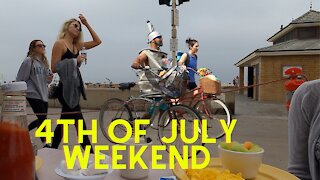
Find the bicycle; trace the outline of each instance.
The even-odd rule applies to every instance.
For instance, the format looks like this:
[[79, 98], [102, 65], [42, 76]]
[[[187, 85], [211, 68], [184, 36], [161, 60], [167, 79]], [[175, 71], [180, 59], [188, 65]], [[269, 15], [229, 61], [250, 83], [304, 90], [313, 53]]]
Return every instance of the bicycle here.
[[[150, 116], [146, 119], [150, 119], [150, 124], [141, 126], [141, 129], [148, 129], [154, 123], [158, 116], [158, 136], [162, 145], [167, 145], [167, 150], [169, 153], [169, 145], [175, 145], [181, 155], [183, 153], [182, 146], [186, 144], [178, 138], [171, 144], [165, 144], [162, 140], [163, 137], [171, 138], [172, 132], [172, 119], [177, 119], [177, 132], [181, 134], [181, 119], [185, 120], [186, 129], [193, 128], [195, 118], [201, 121], [201, 116], [193, 109], [185, 105], [179, 104], [172, 101], [170, 96], [166, 95], [166, 93], [171, 93], [170, 88], [166, 90], [162, 89], [162, 93], [151, 94], [153, 93], [143, 94], [138, 97], [132, 97], [130, 89], [137, 84], [133, 82], [128, 83], [119, 83], [119, 90], [129, 90], [129, 97], [125, 101], [120, 99], [114, 98], [107, 100], [101, 108], [99, 116], [99, 125], [104, 136], [112, 143], [117, 144], [109, 136], [107, 131], [110, 123], [118, 119], [123, 119], [128, 121], [132, 128], [136, 119], [146, 118], [146, 114]], [[114, 132], [118, 138], [124, 137], [127, 132], [125, 127], [121, 125], [116, 125]], [[168, 80], [169, 75], [161, 77], [154, 73], [150, 73], [158, 79], [160, 79], [158, 83], [162, 83], [163, 80]], [[184, 133], [189, 138], [194, 136], [193, 132], [189, 130]], [[193, 145], [204, 145], [199, 138]], [[198, 135], [202, 133], [200, 127], [196, 131]], [[168, 70], [169, 74], [175, 70]], [[187, 145], [189, 150], [192, 145]], [[191, 153], [187, 155], [191, 158]], [[171, 81], [174, 82], [174, 77]], [[177, 68], [175, 67], [171, 69]]]
[[[193, 107], [199, 114], [200, 115], [202, 119], [206, 119], [208, 124], [208, 135], [209, 137], [218, 139], [222, 138], [225, 134], [220, 122], [221, 119], [225, 120], [227, 125], [229, 126], [231, 121], [231, 114], [229, 110], [223, 101], [217, 97], [217, 94], [213, 94], [205, 93], [204, 94], [203, 89], [200, 84], [200, 87], [198, 87], [188, 92], [183, 96], [178, 99], [175, 100], [175, 103], [187, 104], [187, 106]], [[199, 75], [199, 73], [191, 68], [187, 68], [187, 70], [190, 70], [195, 72], [195, 74]]]

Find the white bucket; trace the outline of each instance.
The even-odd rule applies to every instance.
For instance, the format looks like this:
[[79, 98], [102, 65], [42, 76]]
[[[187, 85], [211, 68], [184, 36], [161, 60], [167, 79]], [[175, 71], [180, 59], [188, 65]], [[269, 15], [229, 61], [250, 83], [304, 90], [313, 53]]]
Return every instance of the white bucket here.
[[[151, 157], [151, 145], [152, 143], [151, 138], [149, 141], [142, 138], [140, 139], [140, 143], [134, 143], [134, 138], [131, 138], [125, 145], [127, 146], [125, 151], [121, 151], [123, 152], [123, 158], [121, 164], [126, 164], [127, 169], [121, 169], [120, 171], [120, 175], [125, 178], [130, 179], [140, 179], [144, 178], [148, 176], [149, 172]], [[136, 163], [133, 169], [130, 169], [130, 161], [129, 146], [135, 146], [135, 152], [138, 152], [142, 146], [148, 146], [148, 147], [141, 156], [141, 158], [145, 163], [147, 165], [148, 169], [142, 169], [142, 168], [139, 163]]]

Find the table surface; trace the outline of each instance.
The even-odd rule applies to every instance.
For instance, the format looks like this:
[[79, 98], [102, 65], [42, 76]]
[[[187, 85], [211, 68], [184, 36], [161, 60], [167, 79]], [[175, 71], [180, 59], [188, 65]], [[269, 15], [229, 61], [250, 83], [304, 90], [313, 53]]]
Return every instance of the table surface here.
[[[275, 167], [265, 164], [261, 164], [257, 175], [256, 178], [252, 179], [253, 180], [299, 180], [298, 178], [291, 174], [285, 171]], [[176, 164], [174, 169], [173, 171], [175, 175], [176, 175], [178, 179], [189, 179], [186, 174], [185, 171], [186, 170], [181, 169], [180, 165], [178, 164]], [[222, 170], [223, 168], [220, 158], [211, 158], [208, 167], [216, 168], [217, 169]], [[205, 160], [202, 158], [197, 158], [198, 163], [199, 162], [203, 162]]]
[[[38, 150], [38, 156], [43, 160], [43, 164], [37, 172], [37, 177], [38, 175], [39, 180], [63, 180], [63, 177], [58, 176], [55, 172], [55, 168], [60, 164], [60, 161], [64, 159], [64, 156], [63, 151], [55, 149], [45, 148], [44, 149]], [[148, 177], [143, 179], [144, 180], [157, 180], [161, 177], [173, 175], [172, 170], [168, 169], [164, 170], [154, 170], [150, 169], [149, 171], [149, 175]], [[120, 176], [120, 171], [118, 170], [114, 170], [113, 172], [105, 177], [105, 180], [111, 180], [109, 179], [116, 180], [128, 180]]]
[[[41, 159], [43, 161], [41, 166], [37, 173], [39, 180], [63, 180], [64, 178], [59, 176], [55, 173], [55, 169], [60, 163], [60, 161], [64, 159], [64, 155], [62, 150], [53, 149], [47, 148], [45, 148], [38, 151], [38, 155]], [[157, 180], [161, 178], [159, 177], [169, 176], [173, 175], [173, 174], [172, 170], [168, 169], [164, 170], [155, 170], [151, 169], [150, 168], [148, 177], [143, 179], [144, 180]], [[276, 176], [287, 175], [287, 177], [289, 173], [287, 172], [271, 166], [263, 164], [260, 168], [260, 170], [263, 170], [267, 172], [271, 171], [270, 172]], [[127, 179], [121, 177], [120, 174], [120, 170], [114, 170], [113, 172], [105, 177], [105, 180], [125, 180]], [[221, 165], [220, 159], [216, 158], [212, 158], [216, 160], [213, 161], [215, 165]], [[290, 175], [291, 179], [298, 179], [293, 177], [295, 176]], [[277, 178], [272, 178], [269, 177], [265, 179], [279, 179]], [[277, 175], [274, 174], [275, 172], [280, 173]], [[176, 168], [175, 171], [177, 170]], [[261, 178], [256, 178], [259, 179]]]

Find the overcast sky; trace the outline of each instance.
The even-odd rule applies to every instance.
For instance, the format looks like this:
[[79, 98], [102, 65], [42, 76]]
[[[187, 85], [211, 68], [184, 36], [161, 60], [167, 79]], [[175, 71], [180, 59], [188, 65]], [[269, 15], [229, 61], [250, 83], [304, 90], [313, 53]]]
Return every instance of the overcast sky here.
[[[84, 80], [92, 82], [104, 82], [106, 76], [114, 82], [132, 81], [137, 80], [130, 66], [140, 50], [147, 47], [147, 30], [146, 21], [150, 20], [158, 31], [164, 36], [164, 42], [163, 51], [169, 52], [169, 42], [171, 34], [171, 12], [168, 6], [159, 6], [158, 0], [1, 0], [0, 11], [0, 21], [1, 25], [0, 32], [0, 49], [1, 53], [0, 80], [3, 76], [5, 80], [13, 80], [23, 59], [25, 58], [30, 41], [34, 39], [42, 39], [47, 46], [47, 56], [50, 61], [52, 47], [57, 37], [59, 29], [65, 20], [75, 17], [80, 13], [84, 14], [90, 24], [101, 38], [103, 44], [93, 49], [88, 51], [88, 64], [81, 67]], [[184, 42], [186, 38], [191, 37], [197, 39], [201, 45], [198, 55], [198, 67], [209, 67], [224, 83], [231, 82], [238, 72], [234, 65], [238, 61], [256, 49], [271, 45], [266, 40], [279, 30], [281, 25], [286, 26], [294, 19], [309, 11], [310, 0], [261, 0], [257, 1], [249, 0], [224, 1], [212, 0], [191, 0], [178, 7], [180, 14], [180, 25], [178, 29], [179, 49], [186, 52], [187, 48]], [[320, 1], [313, 0], [313, 10], [320, 11]], [[88, 31], [84, 28], [84, 40], [91, 40]]]

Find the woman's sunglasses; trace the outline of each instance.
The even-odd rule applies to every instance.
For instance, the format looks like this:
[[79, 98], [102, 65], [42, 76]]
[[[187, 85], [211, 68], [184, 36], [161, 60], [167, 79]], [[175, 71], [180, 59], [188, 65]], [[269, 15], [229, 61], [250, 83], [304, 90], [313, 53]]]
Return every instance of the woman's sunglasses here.
[[82, 31], [81, 26], [77, 24], [73, 24], [75, 28], [79, 30], [80, 31]]
[[35, 45], [35, 47], [40, 47], [43, 48], [41, 47], [45, 48], [47, 46], [43, 44], [37, 44], [39, 45]]

